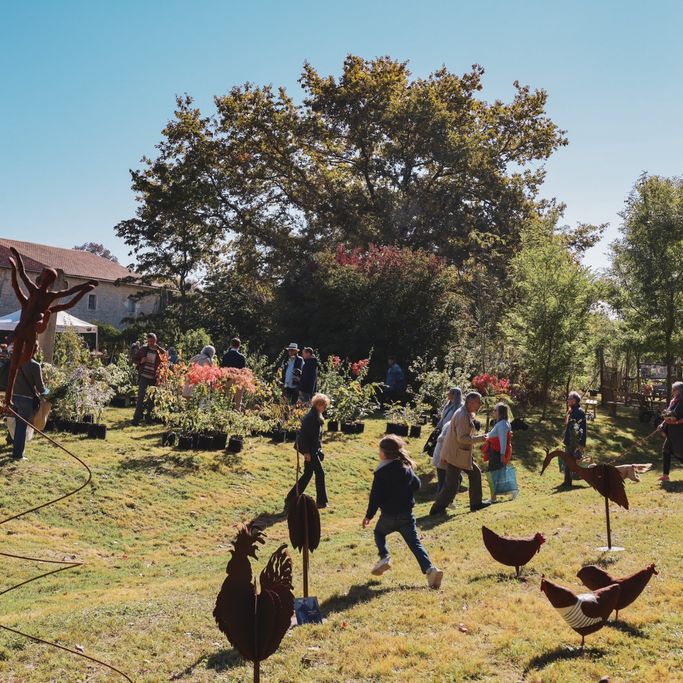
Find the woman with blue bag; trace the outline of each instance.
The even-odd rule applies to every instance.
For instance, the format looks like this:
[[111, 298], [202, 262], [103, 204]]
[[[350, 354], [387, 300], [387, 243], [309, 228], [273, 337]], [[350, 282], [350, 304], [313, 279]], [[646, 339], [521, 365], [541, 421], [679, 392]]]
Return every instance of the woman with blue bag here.
[[495, 501], [497, 494], [512, 493], [513, 500], [518, 493], [515, 468], [510, 463], [512, 452], [512, 430], [509, 418], [509, 409], [505, 403], [500, 403], [495, 406], [496, 421], [493, 427], [486, 435], [486, 439], [482, 447], [484, 461], [488, 463], [487, 477], [491, 493], [491, 502]]

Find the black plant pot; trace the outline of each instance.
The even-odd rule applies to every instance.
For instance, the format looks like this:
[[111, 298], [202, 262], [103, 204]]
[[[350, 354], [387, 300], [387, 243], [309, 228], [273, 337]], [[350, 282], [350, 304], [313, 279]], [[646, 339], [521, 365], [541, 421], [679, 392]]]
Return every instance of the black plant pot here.
[[271, 431], [271, 438], [274, 443], [284, 443], [286, 439], [286, 432], [283, 430], [276, 430]]
[[223, 450], [226, 448], [228, 440], [228, 435], [225, 433], [218, 432], [213, 434], [213, 450]]
[[84, 423], [93, 424], [94, 424], [94, 417], [91, 413], [90, 415], [84, 415], [82, 420]]
[[178, 438], [178, 446], [179, 450], [187, 451], [193, 449], [194, 443], [194, 437], [190, 434], [181, 434]]
[[242, 451], [244, 443], [244, 439], [241, 437], [230, 437], [227, 446], [227, 451], [230, 453], [238, 453]]
[[417, 425], [414, 425], [410, 427], [409, 432], [409, 436], [412, 438], [419, 438], [421, 435], [421, 426]]
[[213, 450], [214, 442], [213, 436], [208, 434], [198, 434], [196, 441], [196, 449], [204, 451]]
[[431, 423], [433, 427], [437, 427], [436, 426], [441, 418], [437, 415], [432, 415], [431, 418]]
[[172, 447], [176, 445], [178, 439], [177, 434], [173, 431], [167, 431], [162, 434], [161, 441], [161, 445], [165, 447]]
[[598, 390], [590, 390], [589, 393], [592, 398], [593, 396], [593, 398], [598, 396], [599, 392]]
[[88, 425], [87, 437], [91, 439], [106, 439], [107, 427], [103, 424], [94, 423]]
[[338, 432], [339, 430], [339, 421], [335, 420], [329, 420], [327, 424], [327, 430], [330, 432]]
[[46, 432], [50, 432], [55, 431], [56, 427], [55, 424], [55, 420], [49, 418], [46, 422], [44, 430]]
[[363, 422], [357, 422], [355, 425], [355, 433], [360, 434], [364, 433], [365, 429], [365, 423]]
[[398, 423], [387, 423], [387, 434], [393, 434], [399, 436], [408, 436], [409, 432], [409, 426], [404, 424]]
[[286, 442], [293, 442], [296, 440], [297, 432], [296, 430], [286, 430]]
[[61, 418], [56, 418], [54, 421], [54, 427], [56, 431], [61, 432], [68, 431], [68, 421]]
[[341, 429], [342, 433], [347, 434], [354, 434], [358, 433], [357, 428], [357, 423], [351, 422], [349, 423], [341, 423]]

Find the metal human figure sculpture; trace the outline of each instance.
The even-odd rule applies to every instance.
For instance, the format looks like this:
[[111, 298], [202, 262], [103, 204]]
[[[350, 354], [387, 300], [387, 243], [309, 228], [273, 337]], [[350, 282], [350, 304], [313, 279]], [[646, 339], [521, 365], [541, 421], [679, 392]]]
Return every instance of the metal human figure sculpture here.
[[[9, 247], [13, 257], [9, 259], [12, 267], [12, 286], [21, 306], [20, 320], [14, 331], [13, 350], [5, 396], [5, 405], [10, 406], [16, 376], [20, 367], [30, 360], [39, 334], [45, 332], [52, 314], [72, 308], [89, 292], [99, 284], [95, 279], [63, 290], [54, 291], [50, 289], [57, 279], [57, 271], [51, 268], [44, 268], [34, 284], [26, 274], [22, 258], [14, 247]], [[61, 304], [53, 305], [58, 299], [74, 295], [71, 300]], [[19, 278], [29, 293], [24, 293], [19, 283]]]

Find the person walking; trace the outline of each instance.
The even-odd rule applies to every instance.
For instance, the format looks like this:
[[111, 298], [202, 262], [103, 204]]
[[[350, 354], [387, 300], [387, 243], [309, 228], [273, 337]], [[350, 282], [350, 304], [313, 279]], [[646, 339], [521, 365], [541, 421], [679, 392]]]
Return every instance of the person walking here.
[[665, 437], [665, 441], [663, 447], [663, 473], [658, 481], [667, 482], [670, 480], [670, 474], [672, 459], [675, 456], [679, 461], [683, 462], [683, 382], [678, 381], [672, 385], [672, 398], [664, 414], [664, 420], [658, 427]]
[[31, 422], [40, 402], [40, 397], [47, 393], [43, 380], [41, 367], [35, 358], [39, 348], [38, 342], [35, 343], [32, 357], [25, 363], [19, 367], [13, 389], [12, 400], [15, 410], [22, 419], [16, 417], [12, 448], [12, 459], [18, 461], [24, 459], [24, 455], [27, 433], [27, 425], [25, 421]]
[[190, 359], [190, 365], [195, 364], [205, 367], [213, 365], [213, 361], [216, 353], [215, 346], [207, 345], [197, 354]]
[[303, 359], [299, 352], [297, 343], [290, 343], [286, 348], [288, 357], [283, 364], [282, 369], [282, 381], [284, 388], [284, 393], [291, 404], [295, 404], [298, 400], [299, 396], [299, 387], [303, 365]]
[[301, 426], [297, 433], [296, 444], [297, 451], [304, 457], [304, 470], [297, 483], [289, 492], [285, 500], [285, 510], [293, 502], [297, 495], [304, 492], [311, 479], [315, 474], [316, 504], [319, 509], [327, 508], [328, 500], [325, 483], [325, 474], [322, 464], [324, 457], [322, 449], [323, 419], [322, 414], [330, 406], [330, 398], [324, 394], [315, 394], [311, 400], [311, 408], [302, 420]]
[[444, 486], [434, 503], [430, 511], [430, 515], [442, 514], [454, 500], [459, 488], [461, 474], [466, 474], [468, 478], [468, 487], [470, 510], [472, 512], [488, 507], [491, 503], [482, 501], [482, 490], [481, 471], [473, 457], [473, 444], [484, 441], [485, 435], [476, 435], [475, 417], [481, 406], [481, 395], [477, 392], [469, 392], [466, 397], [464, 404], [455, 413], [450, 422], [450, 429], [443, 443], [441, 454], [441, 460], [446, 462], [446, 478]]
[[[507, 467], [510, 461], [512, 453], [512, 430], [509, 418], [509, 409], [505, 403], [500, 402], [496, 405], [495, 410], [496, 419], [495, 423], [485, 437], [484, 461], [488, 463], [488, 472], [496, 472]], [[497, 497], [495, 486], [495, 475], [491, 475], [488, 480], [491, 487], [490, 502], [495, 502]], [[517, 498], [515, 493], [512, 498]]]
[[159, 370], [165, 357], [165, 351], [157, 344], [157, 335], [150, 332], [147, 336], [147, 344], [141, 347], [137, 353], [135, 360], [138, 370], [138, 391], [136, 405], [133, 420], [133, 425], [138, 426], [143, 418], [143, 414], [146, 409], [148, 419], [151, 412], [151, 402], [146, 400], [147, 389], [152, 386], [156, 385]]
[[299, 386], [299, 399], [301, 402], [308, 403], [317, 389], [317, 382], [319, 362], [311, 347], [304, 347], [302, 352], [303, 364]]
[[462, 391], [460, 387], [453, 387], [448, 392], [447, 397], [447, 401], [442, 410], [440, 418], [436, 426], [440, 433], [446, 422], [449, 422], [454, 414], [462, 406]]
[[374, 575], [381, 575], [391, 568], [391, 560], [385, 537], [394, 532], [399, 532], [417, 560], [430, 588], [439, 589], [444, 573], [432, 563], [418, 536], [413, 509], [415, 503], [414, 494], [420, 487], [421, 481], [414, 471], [415, 464], [409, 457], [404, 440], [395, 435], [387, 435], [379, 442], [379, 463], [375, 470], [367, 511], [361, 525], [366, 529], [377, 511], [382, 511], [374, 530], [374, 537], [380, 558], [370, 571]]
[[[585, 412], [580, 406], [581, 396], [575, 391], [568, 393], [567, 402], [568, 409], [565, 418], [565, 429], [563, 439], [565, 451], [578, 461], [582, 459], [586, 443], [587, 431], [587, 424]], [[564, 462], [560, 461], [564, 470], [564, 476], [563, 487], [572, 487], [572, 482], [571, 471], [564, 466]]]
[[397, 356], [389, 356], [387, 360], [388, 362], [388, 367], [385, 382], [385, 388], [383, 398], [383, 403], [398, 402], [403, 402], [405, 397], [406, 383], [405, 374], [397, 361]]
[[241, 343], [239, 338], [236, 337], [231, 340], [230, 348], [223, 356], [221, 360], [220, 367], [225, 368], [231, 368], [242, 369], [246, 367], [246, 356], [240, 351]]

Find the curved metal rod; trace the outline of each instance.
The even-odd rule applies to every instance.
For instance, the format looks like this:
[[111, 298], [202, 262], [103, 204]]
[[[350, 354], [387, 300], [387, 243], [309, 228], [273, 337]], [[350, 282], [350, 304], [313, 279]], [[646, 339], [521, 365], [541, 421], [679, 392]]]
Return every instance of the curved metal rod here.
[[[86, 463], [60, 443], [32, 425], [31, 423], [16, 412], [11, 405], [6, 405], [4, 410], [34, 429], [39, 434], [79, 463], [86, 470], [88, 475], [86, 481], [77, 488], [59, 497], [6, 518], [0, 521], [0, 526], [70, 497], [84, 489], [92, 481], [92, 471]], [[10, 553], [0, 552], [0, 556], [27, 561], [64, 565], [58, 568], [34, 577], [13, 586], [0, 592], [0, 596], [45, 577], [80, 566], [84, 563], [52, 560], [25, 556]], [[62, 650], [100, 665], [120, 675], [130, 683], [134, 683], [128, 675], [111, 665], [77, 651], [0, 624], [1, 629], [37, 642], [46, 645]]]

